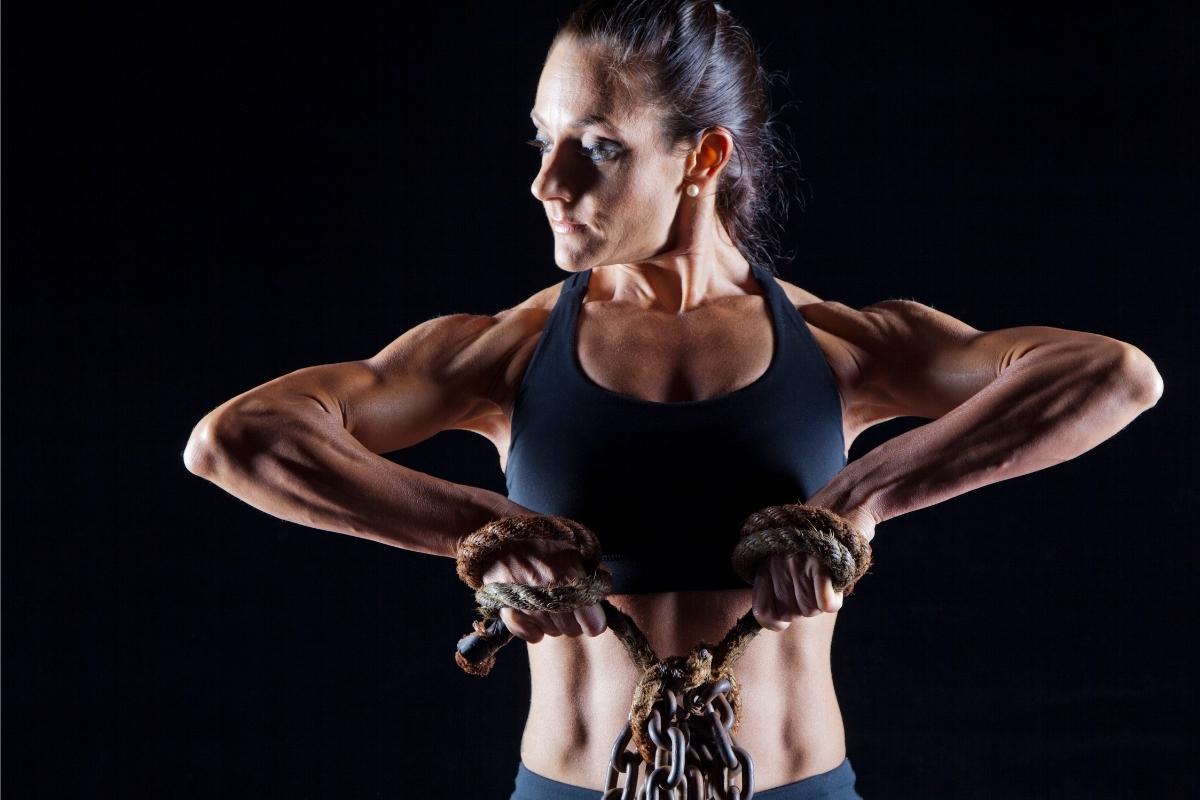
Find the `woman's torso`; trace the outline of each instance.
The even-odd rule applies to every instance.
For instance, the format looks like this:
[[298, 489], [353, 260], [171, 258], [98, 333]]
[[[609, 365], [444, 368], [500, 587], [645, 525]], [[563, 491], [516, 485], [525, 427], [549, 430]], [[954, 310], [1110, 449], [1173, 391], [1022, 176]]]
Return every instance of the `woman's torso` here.
[[[579, 306], [575, 349], [580, 369], [599, 391], [668, 404], [729, 396], [757, 383], [769, 368], [779, 329], [769, 310], [768, 288], [751, 279], [743, 294], [720, 298], [680, 317], [604, 301], [613, 295], [603, 270], [593, 270]], [[735, 666], [744, 702], [737, 739], [755, 758], [758, 788], [766, 789], [833, 769], [845, 758], [844, 734], [830, 670], [830, 649], [836, 614], [797, 619], [784, 631], [759, 633]], [[521, 748], [521, 759], [533, 771], [562, 782], [601, 789], [614, 739], [625, 723], [638, 675], [618, 639], [607, 632], [600, 637], [546, 637], [528, 648], [533, 694]], [[659, 657], [686, 654], [698, 641], [717, 641], [751, 605], [751, 588], [612, 594], [608, 601], [635, 619]], [[544, 327], [569, 279], [541, 292], [517, 308], [530, 334], [511, 355], [495, 398], [504, 415], [474, 429], [496, 445], [502, 469], [507, 468], [515, 402]], [[853, 367], [834, 336], [807, 326], [840, 391]], [[774, 278], [793, 309], [821, 301], [810, 293]], [[835, 401], [842, 409], [841, 439], [844, 458], [856, 434], [844, 414], [844, 401]]]

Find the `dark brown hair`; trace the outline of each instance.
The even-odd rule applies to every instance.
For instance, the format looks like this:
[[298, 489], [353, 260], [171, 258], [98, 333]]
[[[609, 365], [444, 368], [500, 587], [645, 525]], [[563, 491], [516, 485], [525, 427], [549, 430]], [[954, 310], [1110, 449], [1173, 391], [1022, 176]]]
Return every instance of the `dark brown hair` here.
[[[746, 259], [776, 273], [778, 241], [768, 229], [781, 226], [787, 211], [786, 175], [793, 167], [788, 139], [780, 134], [771, 113], [769, 86], [772, 76], [765, 71], [753, 40], [720, 3], [709, 0], [585, 0], [559, 29], [550, 47], [565, 37], [584, 47], [594, 48], [614, 89], [628, 98], [650, 104], [659, 115], [665, 151], [683, 154], [696, 147], [704, 130], [717, 125], [730, 131], [735, 149], [718, 180], [715, 211], [733, 243]], [[803, 211], [805, 196], [796, 194]]]

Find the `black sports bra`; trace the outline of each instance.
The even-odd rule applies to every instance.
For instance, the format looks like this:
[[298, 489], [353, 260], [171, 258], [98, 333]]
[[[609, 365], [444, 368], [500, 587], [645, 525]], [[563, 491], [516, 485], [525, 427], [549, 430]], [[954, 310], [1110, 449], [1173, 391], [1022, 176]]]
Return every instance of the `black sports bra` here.
[[776, 342], [767, 371], [751, 384], [726, 394], [703, 400], [662, 403], [631, 397], [599, 386], [585, 374], [576, 356], [577, 318], [592, 270], [568, 277], [538, 341], [515, 399], [506, 478], [509, 499], [539, 513], [566, 516], [587, 526], [600, 538], [605, 566], [613, 573], [615, 594], [746, 588], [728, 564], [743, 519], [763, 506], [805, 501], [846, 465], [840, 400], [832, 372], [802, 316], [769, 272], [752, 263], [751, 270], [766, 292]]

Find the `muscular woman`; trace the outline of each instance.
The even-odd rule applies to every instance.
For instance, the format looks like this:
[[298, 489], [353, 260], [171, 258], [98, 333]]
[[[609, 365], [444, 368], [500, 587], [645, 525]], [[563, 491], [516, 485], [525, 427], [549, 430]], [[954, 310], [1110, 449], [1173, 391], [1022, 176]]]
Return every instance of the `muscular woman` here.
[[[267, 513], [298, 523], [453, 559], [460, 540], [490, 521], [517, 514], [556, 514], [576, 519], [597, 533], [615, 584], [608, 601], [635, 620], [659, 655], [685, 655], [698, 641], [717, 641], [748, 607], [764, 628], [736, 665], [744, 709], [737, 741], [755, 757], [757, 790], [776, 798], [857, 797], [830, 667], [830, 646], [842, 600], [824, 567], [812, 556], [774, 555], [759, 562], [753, 586], [737, 580], [727, 562], [741, 519], [760, 507], [799, 500], [834, 511], [870, 540], [881, 521], [1076, 457], [1119, 431], [1158, 399], [1163, 383], [1149, 358], [1134, 346], [1102, 335], [1042, 326], [983, 331], [917, 301], [887, 300], [859, 309], [819, 297], [780, 278], [763, 246], [781, 160], [760, 62], [747, 32], [711, 0], [670, 2], [586, 2], [551, 41], [531, 113], [541, 165], [531, 187], [553, 233], [555, 262], [569, 277], [498, 313], [445, 315], [416, 325], [369, 359], [299, 369], [232, 398], [198, 422], [184, 455], [189, 468]], [[602, 788], [613, 738], [626, 721], [637, 672], [597, 604], [561, 615], [502, 609], [502, 620], [528, 645], [532, 693], [513, 798], [594, 797]], [[473, 430], [495, 443], [509, 496], [438, 479], [380, 457], [450, 429]], [[580, 559], [559, 545], [521, 541], [490, 563], [483, 580], [554, 586], [580, 574]], [[932, 420], [847, 464], [848, 449], [863, 429], [902, 415]]]

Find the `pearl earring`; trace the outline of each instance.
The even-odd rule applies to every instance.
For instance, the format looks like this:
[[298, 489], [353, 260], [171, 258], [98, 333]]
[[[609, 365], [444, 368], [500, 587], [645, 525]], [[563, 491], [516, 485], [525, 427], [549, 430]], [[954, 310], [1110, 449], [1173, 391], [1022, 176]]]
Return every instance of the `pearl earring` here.
[[687, 195], [691, 197], [695, 197], [699, 194], [700, 190], [699, 186], [696, 184], [691, 184], [691, 183], [687, 185], [686, 191]]

